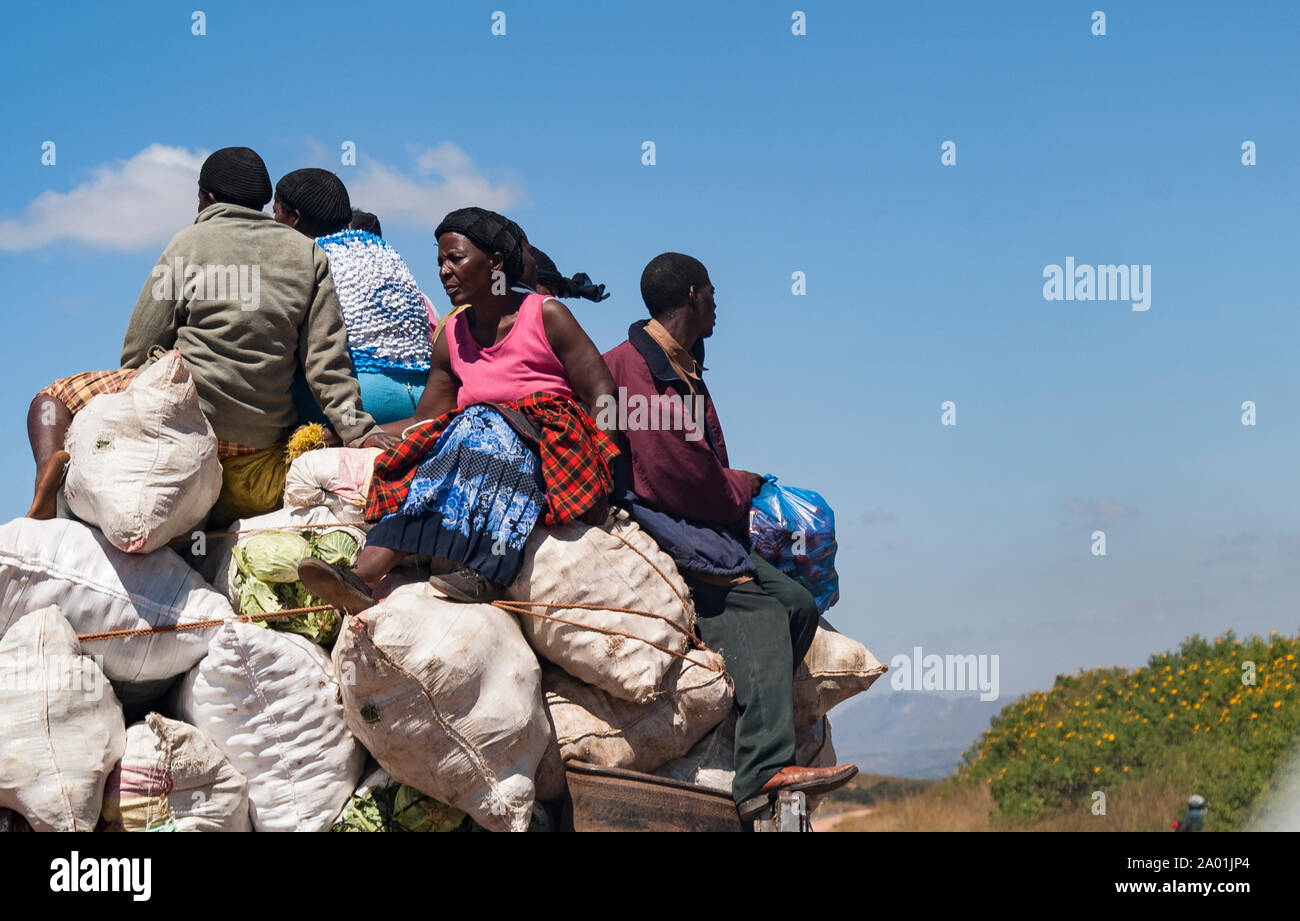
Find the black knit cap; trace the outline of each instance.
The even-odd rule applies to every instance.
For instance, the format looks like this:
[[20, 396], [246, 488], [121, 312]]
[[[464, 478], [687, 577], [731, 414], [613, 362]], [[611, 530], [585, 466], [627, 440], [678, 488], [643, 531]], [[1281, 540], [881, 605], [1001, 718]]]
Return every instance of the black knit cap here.
[[212, 195], [217, 201], [261, 210], [271, 198], [272, 190], [269, 175], [263, 160], [255, 151], [246, 147], [228, 147], [216, 151], [207, 157], [200, 170], [199, 181], [200, 188]]
[[361, 230], [371, 233], [382, 238], [382, 229], [378, 217], [373, 213], [353, 208], [349, 228]]
[[346, 187], [334, 173], [320, 168], [305, 168], [290, 172], [281, 178], [275, 187], [275, 201], [298, 210], [302, 216], [320, 228], [323, 234], [330, 234], [347, 227], [352, 219], [352, 210]]
[[453, 211], [446, 215], [435, 231], [435, 239], [446, 233], [462, 234], [487, 255], [499, 251], [503, 256], [503, 269], [509, 282], [515, 282], [521, 280], [524, 270], [525, 256], [523, 247], [525, 238], [524, 232], [517, 224], [500, 214], [479, 207], [470, 207]]

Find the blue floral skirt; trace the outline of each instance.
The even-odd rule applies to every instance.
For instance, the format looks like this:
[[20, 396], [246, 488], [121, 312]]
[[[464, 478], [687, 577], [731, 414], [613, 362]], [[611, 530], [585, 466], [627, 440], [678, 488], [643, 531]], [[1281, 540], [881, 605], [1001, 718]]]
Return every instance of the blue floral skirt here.
[[502, 587], [513, 582], [522, 564], [524, 546], [546, 502], [538, 455], [515, 431], [498, 411], [479, 403], [458, 414], [438, 439], [431, 454], [418, 466], [402, 509], [381, 519], [368, 534], [367, 543], [413, 554], [434, 556], [463, 563]]

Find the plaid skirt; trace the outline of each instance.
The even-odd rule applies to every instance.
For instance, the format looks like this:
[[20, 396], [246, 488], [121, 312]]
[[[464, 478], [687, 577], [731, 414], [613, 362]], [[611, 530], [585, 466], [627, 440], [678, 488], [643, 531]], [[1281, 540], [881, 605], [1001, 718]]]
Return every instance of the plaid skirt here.
[[453, 418], [428, 455], [418, 466], [401, 509], [382, 518], [367, 535], [367, 543], [413, 554], [434, 556], [464, 564], [501, 586], [512, 584], [522, 564], [524, 546], [547, 503], [539, 456], [515, 431], [500, 413], [485, 404], [476, 404]]

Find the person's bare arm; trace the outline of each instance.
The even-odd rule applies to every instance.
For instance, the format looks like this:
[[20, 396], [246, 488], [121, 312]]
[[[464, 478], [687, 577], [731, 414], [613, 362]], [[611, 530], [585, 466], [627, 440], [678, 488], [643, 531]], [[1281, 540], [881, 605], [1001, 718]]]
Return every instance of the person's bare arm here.
[[595, 412], [604, 396], [609, 402], [616, 398], [616, 384], [600, 352], [567, 307], [557, 299], [549, 298], [543, 302], [543, 323], [549, 344], [562, 364], [578, 399], [591, 412]]
[[400, 437], [403, 430], [418, 422], [435, 419], [457, 407], [457, 397], [460, 381], [451, 371], [447, 331], [446, 328], [433, 345], [430, 372], [423, 392], [412, 417], [385, 424], [380, 427], [386, 432]]

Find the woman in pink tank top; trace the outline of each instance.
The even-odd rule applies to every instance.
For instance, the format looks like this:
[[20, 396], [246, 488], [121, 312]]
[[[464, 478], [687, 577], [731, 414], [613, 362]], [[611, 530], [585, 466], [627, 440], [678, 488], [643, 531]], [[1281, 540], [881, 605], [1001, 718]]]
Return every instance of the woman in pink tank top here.
[[481, 402], [499, 402], [520, 398], [539, 391], [555, 393], [573, 398], [574, 393], [564, 366], [550, 344], [543, 317], [545, 296], [535, 293], [525, 295], [506, 334], [492, 346], [483, 347], [476, 339], [465, 312], [454, 316], [446, 326], [450, 371], [458, 379], [457, 408], [463, 408]]
[[[591, 421], [592, 409], [614, 404], [615, 383], [598, 349], [560, 300], [511, 289], [518, 282], [532, 282], [536, 267], [522, 229], [502, 216], [476, 207], [449, 213], [437, 230], [440, 277], [453, 308], [434, 344], [428, 381], [413, 418], [380, 426], [395, 436], [414, 424], [460, 411], [445, 427], [414, 470], [398, 511], [388, 512], [372, 529], [353, 569], [346, 570], [309, 559], [300, 565], [300, 576], [310, 591], [351, 614], [370, 606], [385, 576], [408, 554], [429, 556], [460, 565], [454, 572], [430, 579], [445, 595], [465, 602], [483, 602], [500, 596], [522, 566], [523, 547], [542, 510], [576, 496], [571, 513], [596, 524], [604, 520], [613, 483], [609, 467], [618, 451], [611, 438]], [[550, 410], [571, 419], [564, 437], [580, 439], [575, 453], [571, 443], [541, 464], [537, 447], [519, 434], [534, 423], [524, 411], [484, 405], [517, 401], [540, 392], [548, 395]], [[569, 479], [579, 473], [586, 477], [575, 490]], [[557, 478], [546, 482], [542, 469]]]

